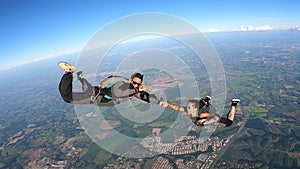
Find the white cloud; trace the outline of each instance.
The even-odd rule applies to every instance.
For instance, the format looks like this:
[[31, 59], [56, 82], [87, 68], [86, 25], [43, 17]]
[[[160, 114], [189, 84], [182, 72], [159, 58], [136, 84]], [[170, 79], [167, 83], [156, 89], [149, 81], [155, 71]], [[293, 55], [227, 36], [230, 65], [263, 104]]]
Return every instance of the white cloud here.
[[210, 28], [209, 27], [208, 32], [225, 32], [227, 30], [218, 29], [214, 28]]
[[240, 31], [267, 31], [274, 30], [274, 28], [272, 26], [268, 25], [250, 26], [252, 25], [244, 26], [243, 25], [238, 28], [226, 29], [225, 29], [209, 28], [207, 32], [225, 32]]
[[289, 30], [295, 30], [300, 31], [300, 25], [298, 25], [294, 27]]
[[238, 28], [237, 31], [265, 31], [274, 30], [272, 26], [268, 25], [253, 26], [250, 25], [245, 27], [244, 26], [240, 26], [239, 30]]
[[275, 28], [269, 25], [258, 25], [254, 26], [252, 25], [244, 26], [242, 25], [238, 28], [231, 28], [225, 29], [211, 28], [207, 28], [209, 29], [205, 32], [227, 32], [244, 31], [264, 31], [281, 30], [295, 30], [300, 31], [300, 25], [297, 25], [293, 27], [277, 28]]

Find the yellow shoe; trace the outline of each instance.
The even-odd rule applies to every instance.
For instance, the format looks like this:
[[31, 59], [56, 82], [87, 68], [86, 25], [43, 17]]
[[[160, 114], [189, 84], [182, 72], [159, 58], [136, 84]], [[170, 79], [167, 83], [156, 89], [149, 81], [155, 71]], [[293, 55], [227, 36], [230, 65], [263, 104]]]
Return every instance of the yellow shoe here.
[[75, 67], [66, 62], [62, 62], [64, 61], [60, 62], [59, 61], [58, 66], [66, 72], [71, 72], [71, 73], [75, 72]]

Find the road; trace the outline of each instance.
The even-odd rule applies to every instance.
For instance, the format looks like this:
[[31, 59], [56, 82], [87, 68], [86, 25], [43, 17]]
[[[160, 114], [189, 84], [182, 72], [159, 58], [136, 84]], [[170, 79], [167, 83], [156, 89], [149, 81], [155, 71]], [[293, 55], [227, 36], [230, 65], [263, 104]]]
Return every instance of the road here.
[[241, 131], [244, 127], [248, 119], [249, 119], [249, 115], [246, 115], [243, 122], [240, 127], [236, 133], [230, 140], [225, 147], [221, 150], [219, 154], [216, 158], [213, 163], [210, 167], [212, 169], [216, 168], [215, 167], [215, 166], [219, 160], [224, 154], [231, 145], [231, 144], [235, 138], [239, 135]]

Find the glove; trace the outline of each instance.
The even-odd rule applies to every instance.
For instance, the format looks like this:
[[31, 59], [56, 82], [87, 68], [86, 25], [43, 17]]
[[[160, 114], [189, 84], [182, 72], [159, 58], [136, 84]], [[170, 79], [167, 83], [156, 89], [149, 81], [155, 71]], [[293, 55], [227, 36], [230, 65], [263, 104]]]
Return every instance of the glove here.
[[147, 87], [145, 83], [142, 83], [139, 87], [139, 91], [146, 91]]

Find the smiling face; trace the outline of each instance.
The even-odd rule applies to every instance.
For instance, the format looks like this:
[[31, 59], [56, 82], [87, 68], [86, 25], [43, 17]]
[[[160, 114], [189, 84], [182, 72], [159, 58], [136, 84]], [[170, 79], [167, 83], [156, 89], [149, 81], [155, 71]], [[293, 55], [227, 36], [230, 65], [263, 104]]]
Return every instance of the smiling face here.
[[131, 79], [130, 82], [134, 87], [135, 88], [137, 88], [141, 85], [142, 81], [140, 78], [136, 77], [135, 77]]
[[197, 104], [193, 102], [188, 101], [190, 102], [187, 103], [187, 113], [193, 116], [193, 117], [197, 117], [196, 116], [199, 110]]

